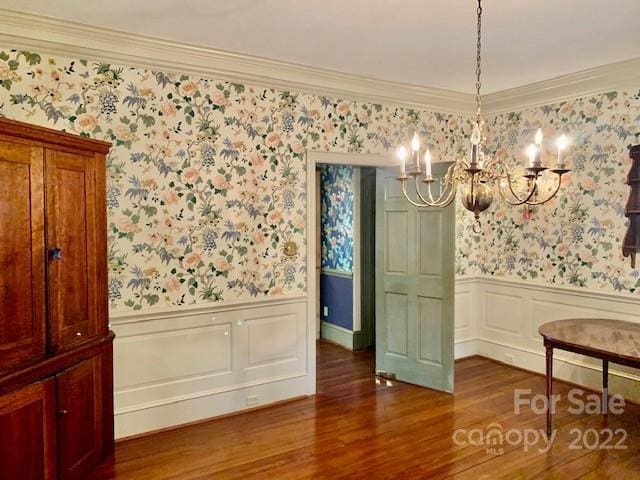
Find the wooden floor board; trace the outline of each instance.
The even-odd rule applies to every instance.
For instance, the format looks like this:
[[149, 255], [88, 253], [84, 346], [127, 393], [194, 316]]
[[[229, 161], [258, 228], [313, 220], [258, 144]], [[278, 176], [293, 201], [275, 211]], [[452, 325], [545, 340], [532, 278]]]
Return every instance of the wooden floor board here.
[[[552, 448], [546, 453], [534, 448], [525, 449], [522, 444], [510, 445], [505, 442], [488, 452], [488, 445], [457, 444], [451, 435], [458, 429], [485, 431], [494, 422], [504, 430], [544, 429], [545, 418], [526, 408], [516, 416], [513, 397], [515, 388], [530, 388], [535, 393], [544, 393], [544, 378], [479, 357], [472, 357], [456, 363], [455, 394], [451, 395], [398, 382], [376, 384], [374, 377], [374, 357], [372, 352], [352, 353], [327, 343], [318, 343], [317, 396], [120, 442], [113, 459], [104, 464], [92, 475], [91, 480], [124, 479], [165, 480], [248, 479], [391, 479], [395, 478], [462, 479], [567, 479], [640, 478], [640, 407], [628, 404], [623, 415], [604, 417], [597, 415], [573, 415], [568, 412], [569, 385], [556, 381], [556, 392], [563, 396], [555, 420], [558, 433]], [[569, 449], [574, 429], [599, 431], [604, 428], [625, 429], [628, 434], [625, 450]]]

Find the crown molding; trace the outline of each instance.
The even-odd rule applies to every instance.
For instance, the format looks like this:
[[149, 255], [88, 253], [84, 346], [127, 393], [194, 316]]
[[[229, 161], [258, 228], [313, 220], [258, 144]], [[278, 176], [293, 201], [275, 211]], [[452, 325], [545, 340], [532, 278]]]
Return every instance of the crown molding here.
[[471, 113], [473, 109], [473, 95], [442, 89], [417, 86], [275, 60], [122, 32], [90, 25], [4, 9], [0, 9], [0, 42], [12, 48], [26, 49], [48, 54], [87, 59], [177, 73], [186, 74], [284, 90], [291, 90], [354, 100], [396, 105], [462, 115]]
[[517, 111], [537, 106], [553, 104], [581, 97], [600, 94], [616, 90], [620, 90], [628, 88], [640, 89], [640, 56], [627, 60], [608, 64], [560, 76], [554, 78], [488, 94], [483, 97], [483, 109], [486, 114], [497, 114]]
[[[387, 104], [461, 115], [472, 115], [476, 112], [473, 94], [383, 80], [370, 77], [253, 56], [123, 32], [95, 26], [0, 8], [0, 43], [9, 47], [36, 51], [41, 53], [106, 62], [243, 83], [258, 86], [361, 101]], [[640, 88], [640, 57], [638, 57], [484, 95], [483, 108], [485, 116], [520, 110], [625, 88]]]

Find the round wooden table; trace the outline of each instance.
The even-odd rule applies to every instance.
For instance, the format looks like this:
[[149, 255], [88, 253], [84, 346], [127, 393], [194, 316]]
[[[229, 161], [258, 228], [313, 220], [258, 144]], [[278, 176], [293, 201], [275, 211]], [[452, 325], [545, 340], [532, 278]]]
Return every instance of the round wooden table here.
[[603, 367], [603, 413], [607, 414], [608, 402], [608, 361], [640, 369], [640, 323], [608, 319], [568, 319], [549, 322], [540, 326], [538, 331], [543, 337], [546, 350], [546, 385], [548, 404], [546, 433], [550, 435], [552, 431], [552, 413], [551, 404], [553, 373], [553, 349], [556, 348], [592, 357], [601, 359]]

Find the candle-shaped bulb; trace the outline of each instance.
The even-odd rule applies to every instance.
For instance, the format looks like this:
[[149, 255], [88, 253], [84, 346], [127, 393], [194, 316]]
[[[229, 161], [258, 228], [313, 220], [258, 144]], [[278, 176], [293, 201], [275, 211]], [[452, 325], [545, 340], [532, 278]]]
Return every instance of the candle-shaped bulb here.
[[408, 153], [405, 147], [404, 146], [400, 146], [397, 150], [396, 152], [396, 156], [400, 159], [401, 165], [401, 173], [405, 173], [405, 165], [407, 154]]
[[559, 151], [560, 151], [564, 150], [567, 146], [568, 144], [568, 140], [567, 136], [563, 134], [557, 139], [556, 144], [557, 147]]
[[480, 142], [480, 138], [481, 134], [480, 133], [480, 129], [478, 123], [477, 123], [475, 124], [474, 125], [471, 140], [472, 145], [478, 145]]
[[420, 148], [420, 140], [418, 135], [415, 131], [411, 142], [411, 147], [413, 151], [418, 151]]
[[533, 168], [534, 164], [537, 152], [537, 148], [532, 144], [528, 147], [526, 152], [529, 158], [529, 166]]
[[431, 163], [432, 165], [432, 156], [429, 149], [427, 147], [424, 158], [425, 158], [425, 175], [427, 176], [431, 176], [432, 174]]
[[535, 136], [535, 144], [538, 146], [540, 146], [542, 142], [543, 136], [543, 134], [541, 128], [539, 128], [536, 133]]

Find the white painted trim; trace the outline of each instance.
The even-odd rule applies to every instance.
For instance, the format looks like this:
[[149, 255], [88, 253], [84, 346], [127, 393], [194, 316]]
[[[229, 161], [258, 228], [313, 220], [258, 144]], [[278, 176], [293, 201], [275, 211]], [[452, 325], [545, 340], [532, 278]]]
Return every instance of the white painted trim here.
[[[462, 115], [472, 115], [475, 111], [473, 94], [389, 81], [275, 60], [122, 32], [90, 25], [0, 8], [0, 42], [7, 47], [32, 50], [41, 53], [106, 62], [211, 78], [260, 86], [363, 101], [397, 105]], [[522, 110], [527, 108], [625, 88], [637, 88], [640, 83], [640, 57], [638, 57], [484, 95], [483, 102], [485, 115]]]
[[598, 299], [633, 304], [640, 306], [640, 296], [627, 293], [617, 292], [611, 292], [602, 290], [579, 287], [554, 285], [538, 282], [515, 279], [509, 279], [480, 275], [475, 276], [460, 276], [456, 277], [456, 285], [483, 283], [482, 284], [510, 287], [517, 287], [549, 293], [554, 293], [569, 294], [583, 297], [591, 299]]
[[361, 173], [359, 168], [355, 168], [352, 177], [352, 187], [354, 192], [353, 215], [353, 266], [352, 268], [353, 272], [352, 289], [353, 299], [352, 304], [353, 308], [352, 317], [352, 330], [355, 332], [361, 332], [361, 265], [360, 212], [361, 205], [360, 190], [360, 183]]
[[153, 308], [146, 309], [143, 311], [132, 311], [110, 312], [109, 317], [111, 325], [119, 325], [123, 324], [157, 320], [167, 318], [175, 318], [189, 316], [202, 313], [215, 313], [234, 310], [240, 310], [250, 307], [255, 307], [271, 305], [282, 305], [292, 303], [297, 303], [307, 298], [305, 294], [297, 294], [295, 295], [285, 295], [273, 297], [254, 298], [187, 305], [173, 307]]
[[[308, 150], [306, 154], [306, 186], [315, 185], [315, 170], [317, 163], [359, 166], [380, 167], [384, 168], [397, 164], [391, 155], [364, 154], [348, 153], [337, 153]], [[306, 272], [314, 272], [313, 275], [307, 274], [307, 313], [309, 324], [309, 331], [315, 331], [316, 308], [315, 293], [317, 288], [315, 275], [316, 261], [315, 251], [316, 245], [315, 235], [307, 235], [307, 257]], [[316, 369], [315, 352], [316, 348], [315, 341], [311, 341], [311, 336], [308, 345], [309, 349], [308, 354], [309, 377], [313, 382], [313, 390], [309, 387], [309, 391], [315, 393], [315, 381]], [[307, 195], [307, 232], [314, 231], [315, 227], [316, 203], [315, 195]], [[312, 337], [315, 339], [315, 332]]]
[[473, 95], [442, 89], [412, 85], [275, 60], [122, 32], [90, 25], [5, 9], [0, 9], [0, 43], [13, 48], [28, 49], [38, 52], [120, 64], [244, 83], [260, 86], [363, 101], [399, 105], [436, 111], [459, 114], [473, 112]]
[[640, 89], [640, 56], [627, 60], [608, 64], [509, 89], [488, 94], [483, 97], [483, 109], [485, 114], [494, 114], [517, 111], [537, 106], [552, 104], [577, 98], [630, 88], [636, 90]]
[[321, 323], [321, 338], [325, 339], [331, 342], [339, 345], [349, 350], [353, 351], [353, 340], [354, 332], [340, 326], [332, 324], [323, 320]]

